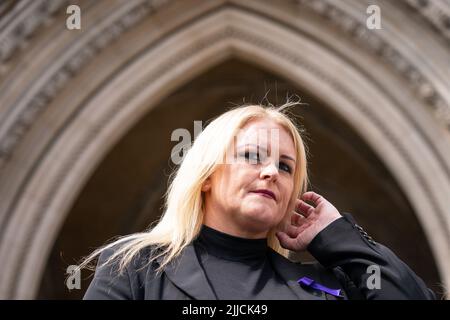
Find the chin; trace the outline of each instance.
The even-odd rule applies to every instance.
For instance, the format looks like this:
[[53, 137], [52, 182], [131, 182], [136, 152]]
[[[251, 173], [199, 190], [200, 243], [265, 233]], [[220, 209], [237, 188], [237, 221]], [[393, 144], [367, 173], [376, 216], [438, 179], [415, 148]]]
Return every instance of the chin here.
[[263, 226], [269, 228], [271, 228], [277, 224], [276, 213], [273, 212], [273, 210], [269, 210], [266, 208], [260, 209], [262, 208], [256, 208], [252, 210], [249, 210], [245, 215], [256, 225]]

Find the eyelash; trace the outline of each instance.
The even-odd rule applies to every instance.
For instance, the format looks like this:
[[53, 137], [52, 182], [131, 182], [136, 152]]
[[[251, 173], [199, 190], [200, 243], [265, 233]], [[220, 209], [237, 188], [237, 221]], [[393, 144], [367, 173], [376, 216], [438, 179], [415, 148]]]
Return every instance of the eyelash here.
[[[258, 157], [258, 162], [260, 161], [260, 157], [259, 152], [257, 153], [247, 151], [240, 155], [243, 156], [247, 159], [249, 159], [249, 155], [251, 154], [253, 155], [257, 155]], [[287, 169], [283, 171], [289, 172], [288, 173], [290, 174], [292, 170], [291, 167], [283, 162], [280, 162], [280, 164], [283, 164]]]

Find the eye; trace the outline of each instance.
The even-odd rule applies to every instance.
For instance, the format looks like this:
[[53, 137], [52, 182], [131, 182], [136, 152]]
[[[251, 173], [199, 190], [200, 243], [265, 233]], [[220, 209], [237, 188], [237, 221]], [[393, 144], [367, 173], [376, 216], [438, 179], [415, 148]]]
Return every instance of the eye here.
[[242, 154], [247, 160], [251, 160], [249, 159], [256, 160], [258, 164], [259, 163], [261, 159], [259, 153], [247, 151], [243, 154]]
[[283, 162], [280, 162], [278, 167], [287, 172], [290, 173], [292, 172], [292, 170], [290, 166]]

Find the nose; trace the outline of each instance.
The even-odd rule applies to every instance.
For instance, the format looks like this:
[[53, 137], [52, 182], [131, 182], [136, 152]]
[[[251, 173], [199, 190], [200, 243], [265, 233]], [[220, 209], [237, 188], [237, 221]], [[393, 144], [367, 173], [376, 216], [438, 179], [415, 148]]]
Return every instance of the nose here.
[[261, 173], [260, 175], [262, 179], [275, 179], [278, 177], [279, 173], [278, 168], [275, 162], [273, 161], [271, 161], [262, 166]]

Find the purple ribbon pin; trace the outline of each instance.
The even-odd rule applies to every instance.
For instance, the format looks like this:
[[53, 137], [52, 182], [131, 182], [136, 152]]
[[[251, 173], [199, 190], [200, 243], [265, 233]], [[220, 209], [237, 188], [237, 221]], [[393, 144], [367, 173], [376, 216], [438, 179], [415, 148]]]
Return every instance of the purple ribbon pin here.
[[341, 290], [339, 289], [332, 289], [324, 286], [316, 282], [312, 279], [307, 277], [302, 277], [297, 281], [300, 285], [304, 285], [311, 288], [322, 291], [337, 297], [343, 297], [341, 294]]

